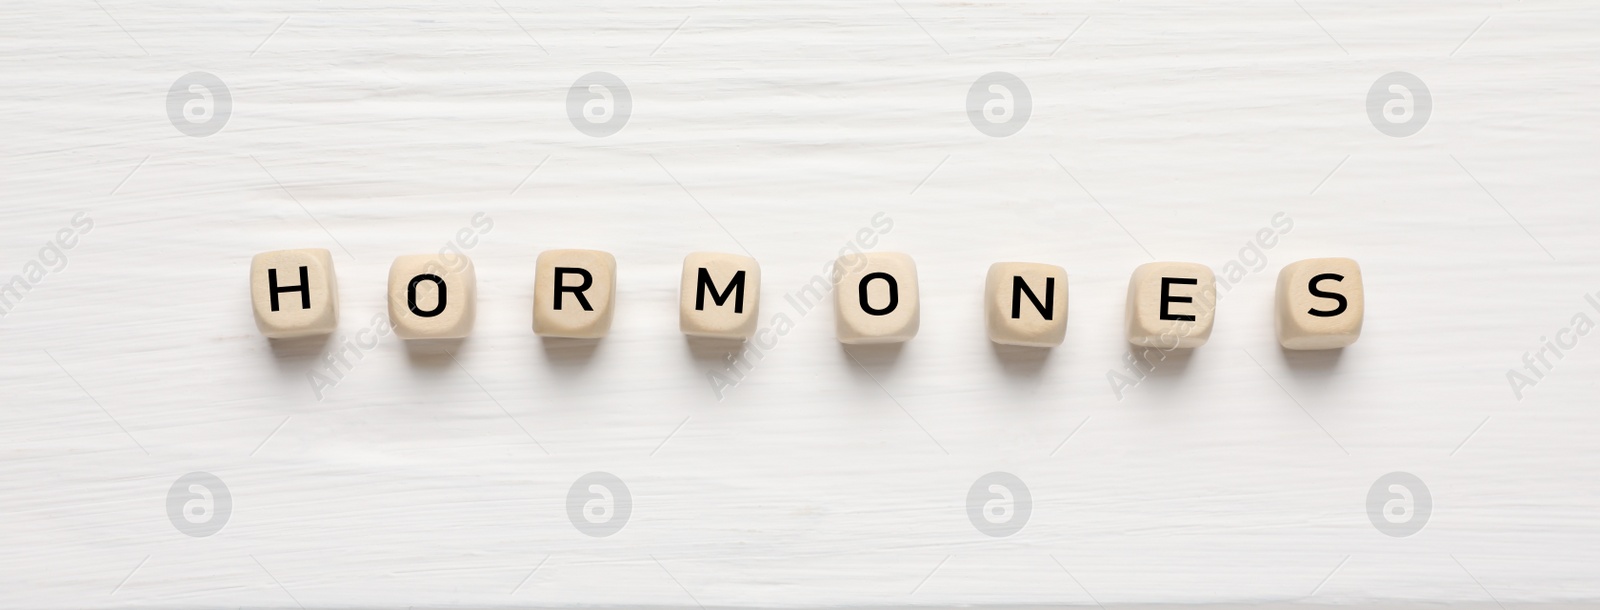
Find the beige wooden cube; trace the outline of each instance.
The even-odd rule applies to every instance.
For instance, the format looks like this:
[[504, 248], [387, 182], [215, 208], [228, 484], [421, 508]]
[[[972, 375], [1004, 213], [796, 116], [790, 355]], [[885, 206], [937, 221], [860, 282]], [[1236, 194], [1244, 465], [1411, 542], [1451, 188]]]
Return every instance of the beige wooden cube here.
[[1003, 262], [993, 264], [988, 271], [984, 295], [989, 340], [1000, 344], [1039, 347], [1053, 347], [1061, 344], [1064, 338], [1067, 322], [1068, 291], [1066, 269], [1054, 265], [1019, 262]]
[[1153, 262], [1136, 268], [1130, 281], [1126, 305], [1126, 337], [1131, 344], [1167, 349], [1199, 347], [1207, 341], [1211, 333], [1215, 316], [1216, 294], [1215, 276], [1208, 266], [1196, 263], [1174, 262]]
[[1357, 262], [1347, 258], [1318, 258], [1299, 261], [1284, 267], [1278, 276], [1275, 307], [1276, 335], [1283, 348], [1294, 350], [1313, 350], [1341, 348], [1353, 344], [1359, 337], [1364, 319], [1364, 292], [1361, 273]]
[[271, 338], [289, 338], [329, 334], [338, 327], [338, 294], [331, 253], [325, 249], [295, 249], [259, 253], [252, 259], [250, 277], [252, 307], [257, 327], [264, 336]]
[[398, 256], [392, 263], [388, 278], [388, 310], [391, 323], [397, 336], [403, 339], [454, 339], [468, 337], [474, 324], [476, 304], [476, 286], [475, 269], [471, 260], [465, 256], [453, 255], [449, 258], [436, 254]]
[[760, 271], [758, 263], [751, 257], [722, 253], [697, 252], [687, 255], [684, 260], [680, 289], [680, 329], [685, 335], [729, 339], [747, 339], [753, 335], [757, 327], [760, 296]]
[[897, 343], [907, 341], [914, 337], [919, 327], [920, 309], [916, 268], [911, 257], [903, 253], [871, 252], [841, 256], [835, 263], [835, 310], [838, 341], [848, 344]]
[[539, 336], [591, 339], [601, 338], [608, 333], [613, 318], [615, 294], [616, 260], [610, 253], [595, 250], [563, 249], [544, 251], [537, 257], [534, 292], [533, 329]]

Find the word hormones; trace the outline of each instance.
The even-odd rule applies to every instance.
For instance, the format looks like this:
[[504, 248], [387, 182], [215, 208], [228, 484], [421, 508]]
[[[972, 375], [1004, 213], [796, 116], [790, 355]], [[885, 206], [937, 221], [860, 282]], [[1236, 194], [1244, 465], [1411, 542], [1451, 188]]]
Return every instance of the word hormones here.
[[[831, 269], [837, 340], [847, 344], [899, 343], [913, 339], [919, 330], [921, 309], [916, 264], [908, 254], [888, 252], [842, 254]], [[1337, 349], [1356, 342], [1364, 320], [1364, 293], [1359, 265], [1348, 258], [1318, 258], [1294, 262], [1281, 270], [1276, 286], [1275, 331], [1281, 346], [1293, 350]], [[1211, 335], [1218, 297], [1216, 276], [1205, 264], [1155, 261], [1134, 269], [1126, 296], [1126, 338], [1130, 344], [1167, 349], [1200, 347]], [[270, 339], [330, 334], [337, 327], [339, 301], [331, 254], [323, 248], [267, 252], [254, 256], [250, 273], [252, 305], [258, 329]], [[565, 249], [541, 252], [535, 264], [532, 330], [540, 336], [598, 340], [609, 333], [616, 305], [616, 259], [609, 253], [592, 250]], [[475, 318], [476, 278], [473, 262], [463, 255], [401, 255], [390, 267], [387, 298], [390, 323], [401, 339], [458, 339], [470, 335]], [[999, 262], [990, 267], [983, 290], [986, 328], [991, 342], [1048, 349], [1064, 342], [1068, 311], [1068, 276], [1063, 267], [1039, 263]], [[684, 258], [680, 288], [680, 329], [685, 335], [743, 341], [756, 334], [761, 279], [760, 267], [755, 259], [734, 254], [695, 252]]]

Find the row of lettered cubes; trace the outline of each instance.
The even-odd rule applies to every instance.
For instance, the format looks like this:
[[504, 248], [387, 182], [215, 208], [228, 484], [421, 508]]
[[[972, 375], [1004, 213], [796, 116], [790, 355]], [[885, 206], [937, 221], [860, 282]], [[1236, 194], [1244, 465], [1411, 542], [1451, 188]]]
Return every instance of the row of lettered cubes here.
[[[905, 342], [918, 333], [920, 304], [916, 267], [911, 257], [903, 253], [873, 252], [841, 256], [834, 264], [831, 286], [820, 278], [790, 297], [811, 306], [822, 301], [831, 287], [834, 297], [838, 341], [851, 344]], [[1364, 295], [1358, 263], [1348, 258], [1316, 258], [1291, 263], [1279, 273], [1276, 291], [1275, 323], [1278, 340], [1287, 349], [1332, 349], [1351, 345], [1360, 335], [1364, 314]], [[1179, 262], [1154, 262], [1137, 267], [1130, 280], [1126, 304], [1126, 332], [1129, 343], [1166, 349], [1199, 347], [1211, 336], [1217, 298], [1215, 275], [1205, 264]], [[297, 249], [258, 253], [251, 262], [251, 295], [257, 326], [266, 337], [285, 338], [332, 333], [338, 321], [338, 294], [331, 254], [325, 249]], [[461, 255], [429, 254], [398, 257], [388, 276], [388, 312], [395, 333], [403, 339], [453, 339], [469, 335], [475, 319], [476, 280], [473, 262]], [[541, 336], [595, 339], [608, 334], [616, 302], [616, 260], [609, 252], [565, 249], [544, 251], [537, 257], [532, 318], [533, 331]], [[1067, 272], [1061, 267], [1042, 263], [1002, 262], [990, 266], [983, 294], [988, 335], [995, 343], [1041, 347], [1059, 346], [1065, 335], [1068, 305]], [[760, 268], [753, 258], [733, 254], [698, 252], [685, 257], [680, 288], [680, 328], [686, 335], [746, 340], [757, 332], [761, 285]]]

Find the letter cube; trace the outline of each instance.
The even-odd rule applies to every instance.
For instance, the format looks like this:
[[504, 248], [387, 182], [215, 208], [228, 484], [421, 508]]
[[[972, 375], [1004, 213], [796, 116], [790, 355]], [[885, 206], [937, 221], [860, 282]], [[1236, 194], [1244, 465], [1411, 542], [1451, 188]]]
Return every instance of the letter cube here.
[[1000, 344], [1039, 347], [1053, 347], [1062, 344], [1067, 324], [1067, 275], [1064, 268], [1047, 264], [1016, 262], [993, 263], [988, 272], [984, 295], [989, 340]]
[[1207, 341], [1212, 330], [1215, 314], [1216, 297], [1215, 276], [1210, 268], [1202, 264], [1179, 262], [1153, 262], [1136, 267], [1130, 281], [1126, 305], [1127, 340], [1132, 344], [1166, 349], [1199, 347]]
[[338, 294], [331, 253], [325, 249], [295, 249], [259, 253], [252, 259], [250, 277], [252, 306], [257, 327], [264, 336], [271, 338], [289, 338], [329, 334], [338, 327]]
[[755, 259], [740, 255], [706, 252], [688, 254], [684, 260], [680, 289], [680, 329], [685, 335], [729, 339], [748, 339], [756, 330], [760, 297], [760, 269]]
[[1275, 307], [1276, 335], [1283, 348], [1294, 350], [1313, 350], [1341, 348], [1353, 344], [1359, 337], [1364, 319], [1364, 292], [1361, 273], [1357, 262], [1347, 258], [1317, 258], [1295, 262], [1283, 268], [1278, 276]]
[[903, 253], [872, 252], [842, 256], [835, 261], [835, 302], [837, 338], [841, 343], [852, 344], [894, 343], [907, 341], [914, 337], [919, 327], [920, 308], [916, 269], [911, 257]]
[[388, 310], [391, 323], [397, 336], [403, 339], [455, 339], [469, 336], [475, 320], [476, 282], [474, 265], [468, 257], [457, 255], [448, 258], [435, 254], [399, 256], [392, 263], [388, 278]]
[[563, 249], [543, 251], [536, 260], [533, 318], [533, 329], [539, 336], [590, 339], [601, 338], [608, 333], [613, 318], [615, 294], [616, 260], [610, 253], [595, 250]]

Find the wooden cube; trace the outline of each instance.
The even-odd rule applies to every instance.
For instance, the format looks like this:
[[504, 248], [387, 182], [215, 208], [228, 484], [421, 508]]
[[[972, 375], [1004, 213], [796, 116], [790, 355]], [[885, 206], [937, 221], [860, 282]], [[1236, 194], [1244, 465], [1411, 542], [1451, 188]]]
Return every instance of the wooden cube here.
[[1353, 344], [1359, 336], [1364, 320], [1364, 293], [1361, 273], [1357, 262], [1347, 258], [1317, 258], [1299, 261], [1284, 267], [1279, 274], [1276, 289], [1275, 322], [1277, 339], [1284, 348], [1294, 350], [1313, 350], [1341, 348]]
[[685, 335], [727, 339], [747, 339], [753, 335], [757, 327], [760, 296], [760, 269], [755, 259], [740, 255], [706, 252], [694, 252], [684, 258], [680, 289], [680, 329]]
[[264, 336], [271, 338], [289, 338], [329, 334], [338, 327], [338, 294], [331, 253], [325, 249], [295, 249], [259, 253], [252, 259], [250, 277], [252, 307], [257, 327]]
[[1062, 344], [1067, 324], [1067, 276], [1064, 268], [1047, 264], [1016, 262], [993, 263], [988, 272], [984, 295], [989, 340], [1000, 344], [1039, 347], [1053, 347]]
[[543, 251], [536, 260], [533, 318], [533, 329], [539, 336], [590, 339], [601, 338], [608, 333], [613, 318], [615, 294], [616, 260], [610, 253], [594, 250], [564, 249]]
[[437, 254], [399, 256], [393, 261], [388, 278], [388, 310], [391, 323], [397, 336], [403, 339], [453, 339], [466, 337], [470, 334], [475, 318], [476, 284], [475, 269], [471, 260], [465, 256], [453, 255], [448, 258]]
[[1127, 340], [1132, 344], [1166, 349], [1199, 347], [1207, 341], [1213, 326], [1217, 293], [1214, 274], [1207, 266], [1195, 263], [1173, 262], [1155, 262], [1142, 265], [1135, 270], [1130, 281], [1126, 305]]
[[872, 252], [842, 256], [835, 261], [835, 305], [837, 338], [843, 344], [897, 343], [907, 341], [914, 337], [919, 327], [920, 309], [916, 268], [911, 257], [903, 253]]

